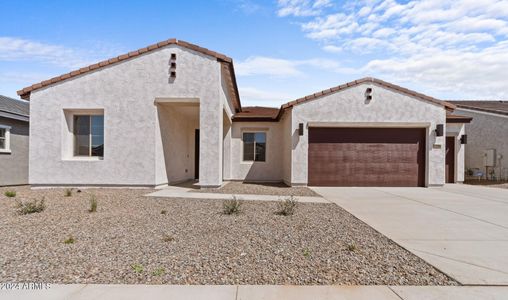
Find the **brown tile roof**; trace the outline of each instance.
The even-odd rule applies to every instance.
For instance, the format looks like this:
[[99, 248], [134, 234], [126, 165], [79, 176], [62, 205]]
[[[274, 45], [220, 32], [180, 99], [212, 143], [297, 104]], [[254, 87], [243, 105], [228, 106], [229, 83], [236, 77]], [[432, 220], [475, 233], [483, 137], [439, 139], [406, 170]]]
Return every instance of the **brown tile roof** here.
[[242, 107], [242, 111], [235, 114], [232, 121], [278, 121], [277, 117], [279, 113], [279, 108], [273, 107], [269, 107], [254, 106], [250, 107]]
[[447, 109], [451, 110], [455, 109], [455, 105], [446, 102], [417, 92], [412, 90], [407, 89], [397, 85], [389, 83], [379, 79], [370, 77], [366, 77], [361, 79], [356, 80], [334, 87], [294, 100], [282, 105], [280, 109], [285, 109], [301, 103], [307, 102], [318, 98], [324, 96], [346, 89], [352, 87], [365, 83], [370, 83], [384, 87], [414, 97], [419, 98], [425, 101], [441, 105]]
[[216, 58], [222, 65], [224, 70], [229, 77], [228, 84], [230, 92], [235, 100], [235, 105], [237, 110], [241, 110], [240, 100], [234, 71], [233, 59], [225, 55], [184, 41], [172, 38], [122, 55], [87, 66], [60, 76], [55, 77], [30, 86], [16, 92], [21, 98], [29, 100], [30, 92], [46, 86], [71, 78], [99, 69], [103, 67], [123, 61], [160, 48], [170, 45], [177, 45]]
[[470, 109], [475, 110], [493, 113], [497, 114], [508, 115], [508, 101], [504, 101], [500, 100], [499, 101], [481, 100], [463, 100], [459, 101], [455, 100], [453, 101], [448, 101], [460, 108]]
[[446, 117], [446, 123], [469, 123], [471, 122], [473, 118], [468, 116], [458, 115], [447, 114]]

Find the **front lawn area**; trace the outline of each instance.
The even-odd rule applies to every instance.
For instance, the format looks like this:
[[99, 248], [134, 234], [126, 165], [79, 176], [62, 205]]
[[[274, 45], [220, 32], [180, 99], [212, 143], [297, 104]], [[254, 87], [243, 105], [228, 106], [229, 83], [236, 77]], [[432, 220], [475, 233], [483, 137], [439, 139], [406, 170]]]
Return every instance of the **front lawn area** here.
[[[84, 189], [80, 194], [73, 190], [71, 195], [63, 189], [47, 189], [31, 190], [27, 187], [0, 188], [0, 282], [94, 283], [201, 284], [337, 284], [360, 285], [453, 285], [457, 283], [371, 228], [334, 204], [298, 203], [294, 215], [287, 216], [276, 214], [277, 202], [242, 202], [239, 214], [223, 215], [223, 201], [142, 197], [153, 190], [129, 189]], [[19, 215], [15, 199], [24, 201], [45, 198], [43, 211]], [[4, 195], [5, 190], [16, 190], [16, 196], [11, 198]], [[92, 195], [96, 198], [94, 213]]]

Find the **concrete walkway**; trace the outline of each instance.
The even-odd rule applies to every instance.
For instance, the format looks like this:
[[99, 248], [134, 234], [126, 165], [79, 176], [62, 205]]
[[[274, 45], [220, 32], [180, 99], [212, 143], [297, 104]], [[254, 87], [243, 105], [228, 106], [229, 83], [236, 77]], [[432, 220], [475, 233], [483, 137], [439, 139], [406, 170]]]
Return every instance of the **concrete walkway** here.
[[[288, 196], [259, 195], [255, 194], [235, 194], [209, 193], [195, 192], [195, 189], [173, 186], [169, 186], [161, 189], [155, 192], [145, 195], [151, 197], [183, 198], [200, 199], [230, 199], [234, 196], [241, 200], [264, 201], [278, 201]], [[331, 203], [322, 197], [312, 197], [308, 196], [302, 197], [298, 196], [297, 198], [299, 202], [318, 203]]]
[[468, 185], [447, 185], [440, 188], [312, 188], [317, 192], [345, 209], [380, 232], [463, 284], [476, 285], [508, 285], [508, 190]]
[[409, 286], [242, 286], [188, 286], [166, 285], [92, 285], [77, 284], [73, 285], [51, 285], [49, 289], [39, 290], [10, 290], [0, 289], [0, 299], [31, 300], [51, 300], [76, 299], [80, 300], [109, 299], [141, 299], [216, 300], [300, 300], [306, 299], [343, 300], [349, 299], [362, 300], [401, 300], [426, 299], [430, 300], [439, 299], [459, 299], [463, 300], [476, 299], [508, 299], [508, 287], [447, 287], [429, 286], [425, 287]]

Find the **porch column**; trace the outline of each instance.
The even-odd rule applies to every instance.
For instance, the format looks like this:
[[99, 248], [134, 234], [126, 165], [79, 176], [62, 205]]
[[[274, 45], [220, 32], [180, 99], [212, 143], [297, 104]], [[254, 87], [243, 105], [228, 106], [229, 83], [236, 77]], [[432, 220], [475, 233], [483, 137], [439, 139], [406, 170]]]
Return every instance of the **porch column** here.
[[219, 187], [222, 183], [222, 177], [223, 135], [223, 115], [221, 102], [218, 97], [215, 99], [203, 99], [200, 102], [200, 141], [199, 174], [199, 185], [202, 187]]

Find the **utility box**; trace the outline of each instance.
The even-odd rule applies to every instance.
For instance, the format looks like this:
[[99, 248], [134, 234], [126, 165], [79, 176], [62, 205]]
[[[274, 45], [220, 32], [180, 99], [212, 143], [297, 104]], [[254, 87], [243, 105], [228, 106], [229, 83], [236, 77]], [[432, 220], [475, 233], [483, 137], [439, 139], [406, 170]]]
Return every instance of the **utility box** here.
[[494, 149], [487, 149], [483, 151], [484, 159], [484, 166], [489, 167], [494, 167], [496, 164], [496, 150]]

